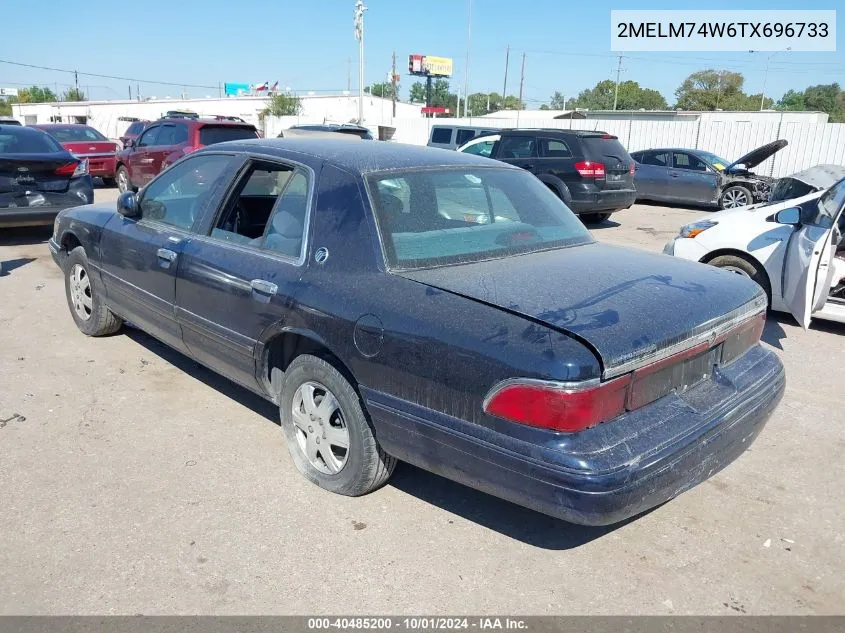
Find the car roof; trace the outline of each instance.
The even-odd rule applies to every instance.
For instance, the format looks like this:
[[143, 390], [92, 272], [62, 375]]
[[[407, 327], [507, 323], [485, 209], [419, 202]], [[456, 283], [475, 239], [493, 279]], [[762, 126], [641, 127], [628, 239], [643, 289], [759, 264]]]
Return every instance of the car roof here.
[[87, 128], [92, 127], [88, 124], [74, 123], [46, 123], [44, 124], [36, 124], [26, 127], [33, 127], [39, 129], [53, 129], [72, 128], [83, 127]]
[[602, 130], [581, 130], [550, 128], [503, 128], [497, 133], [522, 136], [536, 136], [537, 134], [550, 135], [564, 135], [571, 136], [592, 137], [596, 136], [607, 135], [616, 137], [616, 135], [610, 134]]
[[215, 126], [240, 127], [245, 127], [256, 128], [253, 124], [243, 121], [238, 121], [220, 120], [212, 118], [199, 118], [177, 117], [163, 117], [148, 123], [149, 125], [167, 123], [180, 123], [191, 126], [202, 127], [210, 125]]
[[416, 146], [401, 143], [383, 142], [352, 143], [335, 139], [296, 137], [270, 139], [254, 139], [239, 141], [229, 141], [216, 144], [200, 151], [214, 151], [231, 150], [256, 153], [297, 160], [308, 157], [329, 163], [344, 169], [361, 173], [394, 169], [441, 167], [495, 167], [507, 169], [519, 169], [503, 163], [492, 163], [489, 159], [448, 150]]

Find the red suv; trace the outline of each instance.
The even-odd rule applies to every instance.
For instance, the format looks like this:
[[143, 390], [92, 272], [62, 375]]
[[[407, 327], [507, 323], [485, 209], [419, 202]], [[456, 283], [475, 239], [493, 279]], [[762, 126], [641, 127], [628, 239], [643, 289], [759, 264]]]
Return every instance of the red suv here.
[[258, 138], [258, 132], [253, 125], [242, 122], [221, 121], [215, 118], [204, 119], [198, 118], [164, 118], [149, 124], [142, 133], [128, 148], [118, 152], [116, 174], [117, 184], [120, 191], [135, 191], [144, 186], [165, 168], [185, 155], [205, 146], [226, 141]]

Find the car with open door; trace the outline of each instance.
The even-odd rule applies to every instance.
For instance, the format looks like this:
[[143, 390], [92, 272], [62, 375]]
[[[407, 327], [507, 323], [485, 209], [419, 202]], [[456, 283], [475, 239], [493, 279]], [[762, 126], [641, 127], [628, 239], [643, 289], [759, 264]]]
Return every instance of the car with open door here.
[[737, 208], [768, 200], [774, 179], [750, 171], [788, 145], [787, 140], [778, 140], [760, 147], [734, 161], [729, 161], [711, 152], [697, 149], [669, 148], [643, 150], [631, 153], [631, 157], [636, 161], [634, 180], [637, 192], [636, 200], [642, 200], [710, 206], [726, 209]]
[[[682, 227], [678, 235], [666, 245], [663, 253], [712, 265], [754, 280], [767, 294], [771, 309], [790, 313], [807, 329], [812, 318], [845, 322], [845, 217], [842, 210], [845, 205], [845, 177], [825, 190], [813, 192], [797, 198], [712, 214]], [[822, 182], [825, 174], [838, 173], [827, 165], [825, 170], [802, 176], [804, 185], [807, 181]], [[793, 190], [798, 190], [798, 185], [790, 184]]]
[[333, 492], [355, 497], [385, 484], [399, 459], [501, 497], [578, 524], [610, 524], [657, 506], [713, 475], [745, 451], [763, 428], [786, 388], [784, 370], [776, 354], [758, 344], [765, 318], [766, 296], [752, 281], [712, 267], [596, 242], [579, 220], [545, 184], [523, 169], [467, 154], [398, 144], [298, 138], [226, 142], [194, 152], [160, 174], [138, 193], [125, 192], [113, 203], [72, 209], [59, 215], [49, 247], [64, 276], [70, 314], [81, 332], [94, 336], [117, 332], [125, 320], [279, 406], [282, 430], [293, 463], [307, 479]]

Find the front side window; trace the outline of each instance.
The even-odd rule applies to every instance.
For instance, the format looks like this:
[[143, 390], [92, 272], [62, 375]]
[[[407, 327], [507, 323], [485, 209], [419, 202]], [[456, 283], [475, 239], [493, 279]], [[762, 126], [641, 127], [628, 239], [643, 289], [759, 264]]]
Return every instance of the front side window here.
[[268, 250], [293, 258], [300, 258], [305, 229], [307, 210], [307, 178], [304, 173], [288, 166], [260, 162], [253, 165], [241, 179], [212, 230], [211, 236], [233, 243]]
[[821, 196], [817, 205], [818, 211], [812, 223], [829, 229], [833, 224], [845, 205], [845, 179], [842, 179]]
[[451, 265], [593, 242], [590, 234], [567, 206], [533, 175], [521, 170], [485, 168], [471, 170], [447, 168], [434, 170], [377, 172], [368, 176], [368, 184], [382, 244], [390, 267], [404, 269]]
[[693, 171], [707, 172], [707, 164], [702, 160], [693, 154], [682, 152], [674, 152], [673, 156], [674, 160], [673, 166], [678, 169]]
[[194, 222], [204, 211], [213, 193], [222, 182], [227, 167], [231, 160], [229, 155], [202, 155], [190, 158], [167, 170], [146, 187], [141, 197], [140, 206], [142, 219], [160, 222], [186, 230], [190, 229]]
[[486, 157], [490, 157], [496, 141], [495, 139], [492, 140], [480, 141], [469, 146], [461, 151], [464, 153]]
[[149, 129], [142, 134], [139, 139], [137, 143], [138, 147], [142, 147], [153, 146], [157, 144], [156, 139], [162, 126], [156, 126]]
[[505, 137], [501, 142], [501, 158], [506, 159], [510, 159], [533, 158], [537, 157], [537, 144], [535, 139], [528, 137], [513, 136]]

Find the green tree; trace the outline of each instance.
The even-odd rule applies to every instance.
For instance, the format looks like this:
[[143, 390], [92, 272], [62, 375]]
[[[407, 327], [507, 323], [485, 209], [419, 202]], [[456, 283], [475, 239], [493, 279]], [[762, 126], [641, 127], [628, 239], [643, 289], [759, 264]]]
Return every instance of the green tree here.
[[0, 100], [0, 116], [12, 116], [12, 98], [4, 98]]
[[299, 97], [288, 93], [276, 93], [271, 96], [268, 104], [260, 114], [261, 117], [268, 116], [287, 116], [299, 114], [301, 110], [301, 101]]
[[544, 111], [546, 111], [551, 109], [548, 104], [541, 104], [539, 110]]
[[[722, 70], [706, 69], [690, 74], [675, 92], [676, 100], [676, 108], [684, 110], [714, 110], [718, 109], [738, 111], [759, 110], [761, 94], [748, 95], [743, 92], [744, 78], [741, 73]], [[773, 100], [767, 99], [764, 105], [772, 106]]]
[[776, 104], [776, 109], [788, 111], [804, 111], [805, 109], [804, 91], [796, 91], [791, 89], [786, 92]]
[[[377, 97], [389, 98], [393, 98], [393, 84], [390, 82], [382, 82], [373, 84], [365, 88], [365, 92]], [[397, 82], [396, 89], [398, 98], [399, 85]]]
[[830, 117], [831, 122], [841, 122], [845, 121], [845, 92], [842, 91], [838, 83], [810, 86], [804, 90], [804, 103], [807, 110], [814, 111], [819, 111], [827, 113]]
[[53, 91], [46, 87], [32, 86], [33, 87], [21, 89], [18, 95], [18, 99], [20, 103], [38, 103], [55, 102], [57, 101], [57, 97]]
[[[641, 87], [637, 81], [628, 80], [620, 83], [618, 88], [617, 105], [617, 110], [637, 110], [642, 109], [651, 110], [666, 109], [668, 105], [665, 99], [658, 91]], [[613, 110], [616, 85], [613, 80], [604, 80], [599, 82], [592, 88], [581, 91], [575, 99], [570, 100], [566, 106], [570, 109], [580, 108], [595, 110]], [[563, 99], [560, 93], [556, 93], [552, 98], [552, 107], [563, 104]], [[566, 109], [566, 107], [554, 108], [557, 109]]]
[[555, 91], [550, 100], [549, 109], [558, 110], [562, 110], [566, 109], [566, 100], [564, 95], [557, 91]]
[[70, 88], [65, 91], [62, 97], [62, 101], [86, 101], [86, 95], [82, 91], [77, 88]]
[[425, 83], [418, 81], [411, 85], [409, 98], [411, 102], [416, 103], [425, 103]]

